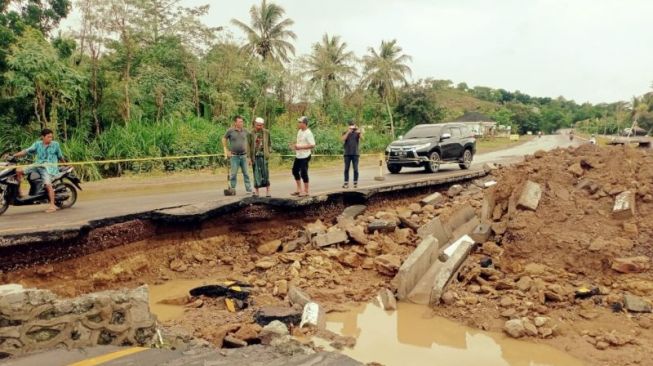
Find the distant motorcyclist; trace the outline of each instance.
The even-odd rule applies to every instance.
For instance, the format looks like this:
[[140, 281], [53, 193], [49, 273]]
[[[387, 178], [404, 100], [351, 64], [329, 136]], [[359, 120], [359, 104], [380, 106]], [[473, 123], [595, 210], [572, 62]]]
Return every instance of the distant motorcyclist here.
[[48, 194], [50, 204], [46, 212], [51, 213], [55, 212], [58, 208], [55, 204], [55, 199], [54, 190], [52, 186], [52, 178], [60, 173], [57, 164], [60, 162], [65, 162], [59, 143], [54, 140], [53, 131], [47, 128], [41, 131], [41, 139], [33, 144], [28, 148], [13, 155], [13, 157], [21, 157], [34, 154], [35, 158], [34, 164], [24, 169], [16, 169], [16, 178], [20, 181], [25, 173], [28, 177], [32, 172], [36, 172], [40, 174]]

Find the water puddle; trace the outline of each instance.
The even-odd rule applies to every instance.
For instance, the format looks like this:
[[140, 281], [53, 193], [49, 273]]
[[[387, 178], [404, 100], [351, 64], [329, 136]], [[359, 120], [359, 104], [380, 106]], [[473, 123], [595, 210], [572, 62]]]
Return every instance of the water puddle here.
[[400, 303], [398, 311], [386, 312], [371, 304], [356, 308], [349, 312], [328, 314], [326, 328], [341, 335], [355, 337], [357, 341], [355, 349], [346, 349], [342, 352], [361, 362], [379, 362], [387, 366], [425, 365], [452, 366], [478, 365], [489, 366], [582, 366], [582, 362], [549, 346], [514, 340], [503, 335], [470, 329], [443, 318], [438, 317], [428, 318], [428, 308], [418, 305]]
[[198, 279], [194, 280], [179, 280], [169, 281], [160, 285], [149, 285], [149, 299], [151, 312], [157, 315], [158, 320], [164, 322], [180, 318], [183, 314], [185, 310], [185, 306], [175, 305], [171, 305], [161, 304], [160, 302], [165, 299], [178, 298], [189, 294], [189, 290], [200, 286], [212, 283], [212, 281], [207, 279]]

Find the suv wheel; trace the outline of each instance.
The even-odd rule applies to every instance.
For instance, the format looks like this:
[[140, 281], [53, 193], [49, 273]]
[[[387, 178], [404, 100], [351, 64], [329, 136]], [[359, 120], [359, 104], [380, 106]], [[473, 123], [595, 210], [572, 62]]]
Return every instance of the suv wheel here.
[[439, 153], [435, 151], [434, 151], [429, 154], [429, 162], [426, 163], [425, 167], [426, 171], [430, 173], [434, 173], [438, 171], [441, 163], [441, 161]]
[[471, 168], [473, 156], [471, 150], [467, 149], [466, 149], [463, 155], [463, 161], [459, 166], [460, 168], [465, 170]]
[[388, 163], [387, 168], [391, 174], [398, 174], [402, 170], [402, 166], [398, 165], [393, 165], [389, 164]]

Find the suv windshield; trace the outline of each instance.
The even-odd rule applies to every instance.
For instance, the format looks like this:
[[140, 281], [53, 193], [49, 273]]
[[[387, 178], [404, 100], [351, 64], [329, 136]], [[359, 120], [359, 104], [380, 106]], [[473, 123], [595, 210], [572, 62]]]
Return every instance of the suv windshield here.
[[442, 127], [440, 126], [414, 126], [404, 137], [404, 139], [428, 138], [438, 137], [440, 136]]

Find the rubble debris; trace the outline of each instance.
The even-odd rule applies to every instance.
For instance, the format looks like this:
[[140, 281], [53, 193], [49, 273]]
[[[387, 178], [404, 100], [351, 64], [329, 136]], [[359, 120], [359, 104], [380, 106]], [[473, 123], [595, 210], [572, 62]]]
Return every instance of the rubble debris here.
[[638, 257], [618, 258], [613, 260], [611, 268], [616, 271], [622, 273], [639, 273], [647, 271], [651, 268], [651, 261], [649, 257], [643, 256], [636, 256]]
[[635, 216], [635, 195], [630, 191], [626, 191], [617, 195], [614, 202], [613, 211], [613, 217], [616, 219], [627, 219]]
[[442, 193], [436, 192], [426, 197], [421, 200], [421, 204], [425, 206], [428, 205], [436, 206], [436, 207], [446, 202], [446, 197], [441, 194]]
[[309, 242], [312, 241], [315, 236], [320, 235], [326, 233], [327, 229], [327, 228], [319, 218], [316, 222], [307, 224], [304, 229], [304, 231]]
[[401, 265], [401, 259], [398, 255], [390, 254], [385, 254], [375, 258], [374, 262], [376, 270], [381, 274], [389, 276], [395, 276], [399, 269]]
[[485, 243], [489, 238], [492, 232], [490, 231], [492, 230], [490, 225], [481, 223], [482, 224], [477, 225], [476, 227], [471, 234], [471, 238], [473, 239], [475, 243], [480, 244]]
[[369, 224], [367, 229], [368, 233], [372, 233], [376, 232], [385, 233], [393, 232], [394, 231], [396, 227], [396, 222], [394, 221], [382, 220], [377, 220], [373, 221]]
[[307, 325], [311, 327], [315, 327], [319, 329], [326, 329], [326, 312], [318, 303], [310, 302], [305, 305], [303, 309], [301, 321], [299, 327], [303, 328]]
[[456, 184], [454, 184], [449, 188], [446, 195], [452, 198], [458, 195], [463, 192], [464, 189], [462, 185]]
[[287, 326], [283, 323], [277, 320], [274, 320], [262, 328], [259, 334], [259, 338], [264, 345], [269, 345], [273, 339], [286, 336], [290, 334]]
[[509, 335], [514, 338], [520, 338], [524, 336], [526, 331], [523, 321], [520, 319], [513, 319], [505, 322], [503, 330]]
[[336, 229], [323, 234], [319, 234], [313, 238], [313, 242], [316, 247], [320, 248], [334, 245], [339, 244], [343, 244], [347, 242], [349, 237], [345, 231], [338, 229]]
[[274, 240], [269, 242], [262, 244], [258, 246], [257, 251], [259, 254], [266, 255], [271, 255], [277, 252], [278, 251], [282, 244], [281, 240]]
[[638, 313], [652, 313], [652, 305], [648, 302], [642, 298], [631, 294], [624, 294], [624, 306], [629, 312]]
[[542, 195], [542, 190], [539, 184], [536, 183], [529, 180], [526, 183], [524, 187], [517, 203], [518, 207], [535, 211], [537, 208]]

